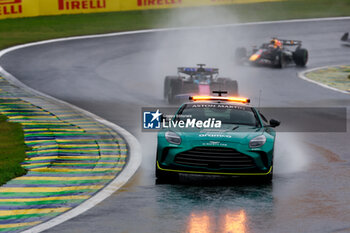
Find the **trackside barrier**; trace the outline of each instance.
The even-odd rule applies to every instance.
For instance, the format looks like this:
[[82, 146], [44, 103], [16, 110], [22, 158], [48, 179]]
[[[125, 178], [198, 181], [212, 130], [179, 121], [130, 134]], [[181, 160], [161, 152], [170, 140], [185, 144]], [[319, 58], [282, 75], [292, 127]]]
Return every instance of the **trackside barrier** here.
[[0, 19], [11, 18], [30, 17], [48, 15], [73, 14], [104, 12], [139, 10], [155, 9], [176, 8], [182, 7], [205, 6], [231, 4], [245, 4], [263, 2], [285, 1], [283, 0], [0, 0]]

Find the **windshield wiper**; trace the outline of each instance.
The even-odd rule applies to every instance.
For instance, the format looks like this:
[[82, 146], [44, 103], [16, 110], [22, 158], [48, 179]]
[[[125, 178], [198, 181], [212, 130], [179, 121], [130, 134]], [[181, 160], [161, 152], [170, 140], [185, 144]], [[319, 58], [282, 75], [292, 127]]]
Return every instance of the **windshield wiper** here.
[[233, 127], [232, 131], [238, 129], [240, 127], [237, 125]]

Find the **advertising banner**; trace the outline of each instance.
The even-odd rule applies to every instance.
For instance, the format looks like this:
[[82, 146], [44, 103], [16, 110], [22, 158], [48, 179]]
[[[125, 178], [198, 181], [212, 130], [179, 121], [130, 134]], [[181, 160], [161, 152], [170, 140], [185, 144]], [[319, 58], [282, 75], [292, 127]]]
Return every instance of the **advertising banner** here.
[[37, 0], [0, 0], [0, 19], [8, 18], [29, 17], [34, 16], [38, 16], [39, 14], [39, 5]]
[[280, 0], [135, 0], [133, 1], [121, 1], [121, 10], [138, 10], [153, 9], [172, 8], [183, 7], [204, 6], [222, 5], [227, 4], [245, 4], [263, 2], [267, 2], [282, 1]]
[[28, 17], [48, 15], [71, 14], [91, 13], [100, 12], [110, 12], [121, 11], [140, 10], [157, 9], [172, 8], [215, 5], [232, 4], [245, 4], [263, 2], [282, 1], [280, 0], [0, 0], [0, 19], [11, 18]]

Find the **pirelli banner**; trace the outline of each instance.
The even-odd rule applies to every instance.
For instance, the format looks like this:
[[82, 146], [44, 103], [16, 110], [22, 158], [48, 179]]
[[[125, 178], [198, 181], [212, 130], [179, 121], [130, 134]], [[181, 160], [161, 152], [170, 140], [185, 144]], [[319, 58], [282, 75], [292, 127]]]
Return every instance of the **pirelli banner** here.
[[74, 14], [100, 12], [124, 11], [133, 10], [161, 9], [168, 8], [215, 5], [230, 4], [243, 4], [261, 2], [282, 1], [280, 0], [0, 0], [0, 19], [8, 18], [29, 17], [47, 15]]

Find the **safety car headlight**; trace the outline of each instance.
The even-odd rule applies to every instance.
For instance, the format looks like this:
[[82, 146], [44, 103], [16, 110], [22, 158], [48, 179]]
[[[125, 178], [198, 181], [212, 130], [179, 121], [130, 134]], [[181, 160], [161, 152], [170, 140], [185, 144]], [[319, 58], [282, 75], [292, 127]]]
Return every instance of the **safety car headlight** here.
[[250, 139], [249, 146], [251, 148], [258, 148], [264, 145], [266, 141], [266, 137], [263, 135], [259, 135], [261, 136], [258, 136], [254, 138], [251, 141]]
[[165, 134], [165, 137], [168, 142], [174, 144], [178, 145], [181, 144], [181, 137], [176, 133], [171, 131], [167, 131]]

